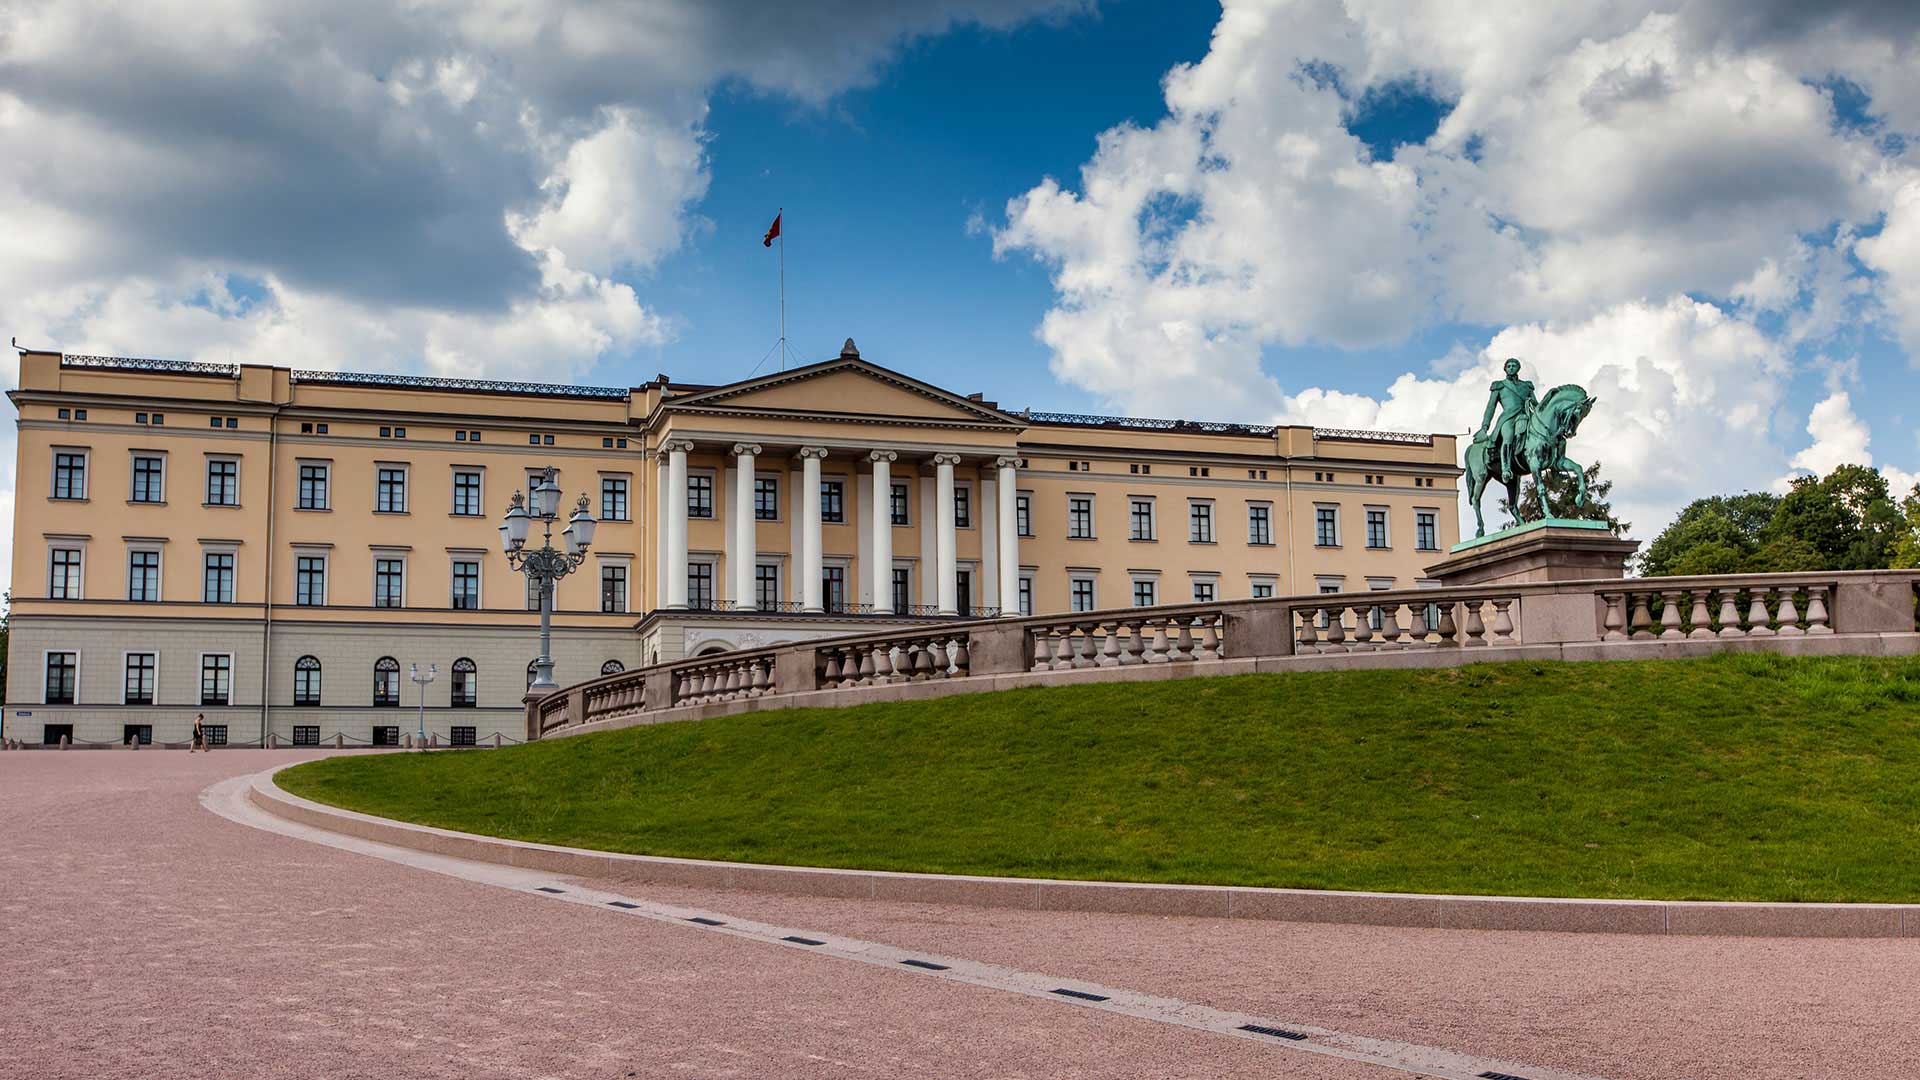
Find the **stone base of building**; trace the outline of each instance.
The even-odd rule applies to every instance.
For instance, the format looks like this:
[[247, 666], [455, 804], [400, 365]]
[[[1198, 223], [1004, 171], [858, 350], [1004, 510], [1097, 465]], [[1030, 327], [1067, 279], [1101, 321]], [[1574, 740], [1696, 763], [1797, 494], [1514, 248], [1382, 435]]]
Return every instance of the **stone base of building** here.
[[1457, 586], [1622, 578], [1626, 561], [1637, 549], [1640, 542], [1615, 537], [1603, 522], [1549, 518], [1504, 530], [1452, 546], [1449, 558], [1426, 568], [1427, 576], [1445, 586]]

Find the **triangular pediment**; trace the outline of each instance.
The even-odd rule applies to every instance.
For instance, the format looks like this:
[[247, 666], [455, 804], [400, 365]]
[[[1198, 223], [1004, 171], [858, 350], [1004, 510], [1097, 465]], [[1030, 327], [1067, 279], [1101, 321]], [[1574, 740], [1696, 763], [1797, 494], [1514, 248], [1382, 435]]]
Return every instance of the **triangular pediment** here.
[[895, 417], [908, 421], [1024, 426], [1024, 420], [971, 399], [856, 358], [843, 358], [667, 399], [662, 404], [672, 411], [735, 411], [817, 416]]

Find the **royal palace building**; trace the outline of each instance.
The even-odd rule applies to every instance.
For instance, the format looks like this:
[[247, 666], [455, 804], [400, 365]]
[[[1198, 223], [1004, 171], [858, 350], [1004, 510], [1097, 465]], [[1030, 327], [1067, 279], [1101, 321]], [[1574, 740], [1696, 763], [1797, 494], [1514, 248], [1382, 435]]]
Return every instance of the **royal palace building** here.
[[423, 694], [427, 730], [455, 743], [520, 734], [541, 598], [503, 554], [500, 526], [511, 497], [552, 466], [569, 510], [583, 494], [599, 524], [583, 563], [553, 594], [555, 678], [561, 686], [622, 668], [726, 649], [934, 620], [1413, 586], [1459, 537], [1454, 437], [1007, 411], [980, 394], [960, 395], [864, 360], [851, 342], [835, 360], [719, 386], [657, 378], [633, 389], [516, 383], [23, 352], [20, 371], [11, 620], [4, 736], [29, 742], [181, 741], [202, 712], [219, 742], [388, 743], [415, 729]]

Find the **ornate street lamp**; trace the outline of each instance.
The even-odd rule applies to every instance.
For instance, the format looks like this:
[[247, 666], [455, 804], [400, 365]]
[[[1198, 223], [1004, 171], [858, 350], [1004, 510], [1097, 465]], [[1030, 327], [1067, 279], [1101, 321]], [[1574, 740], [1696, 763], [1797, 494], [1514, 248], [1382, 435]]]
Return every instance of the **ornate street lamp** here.
[[424, 728], [424, 713], [426, 686], [435, 680], [437, 673], [437, 664], [430, 664], [426, 672], [422, 672], [416, 663], [409, 663], [409, 676], [420, 688], [418, 720], [418, 735], [416, 745], [422, 749], [426, 748], [426, 734]]
[[[529, 696], [555, 691], [550, 639], [554, 591], [558, 581], [581, 566], [598, 523], [589, 512], [590, 502], [583, 493], [562, 534], [563, 548], [556, 551], [552, 544], [552, 526], [558, 519], [562, 493], [554, 478], [556, 469], [547, 466], [539, 482], [532, 488], [530, 501], [516, 491], [500, 528], [503, 548], [513, 568], [527, 575], [540, 592], [540, 643], [533, 682], [528, 687]], [[542, 547], [533, 551], [526, 548], [531, 525], [536, 519], [543, 524], [544, 538]]]

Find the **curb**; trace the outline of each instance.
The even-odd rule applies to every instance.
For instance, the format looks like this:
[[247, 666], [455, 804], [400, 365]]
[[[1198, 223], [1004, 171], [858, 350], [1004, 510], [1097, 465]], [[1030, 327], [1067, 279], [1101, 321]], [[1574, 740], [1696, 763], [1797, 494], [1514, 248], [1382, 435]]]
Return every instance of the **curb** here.
[[254, 776], [248, 799], [264, 811], [296, 823], [423, 852], [574, 876], [646, 884], [742, 889], [805, 896], [949, 904], [1034, 910], [1227, 918], [1421, 928], [1669, 935], [1847, 938], [1920, 938], [1920, 905], [1616, 900], [1382, 893], [925, 874], [738, 863], [612, 853], [501, 839], [411, 824], [326, 806], [285, 792], [272, 779], [283, 765]]

